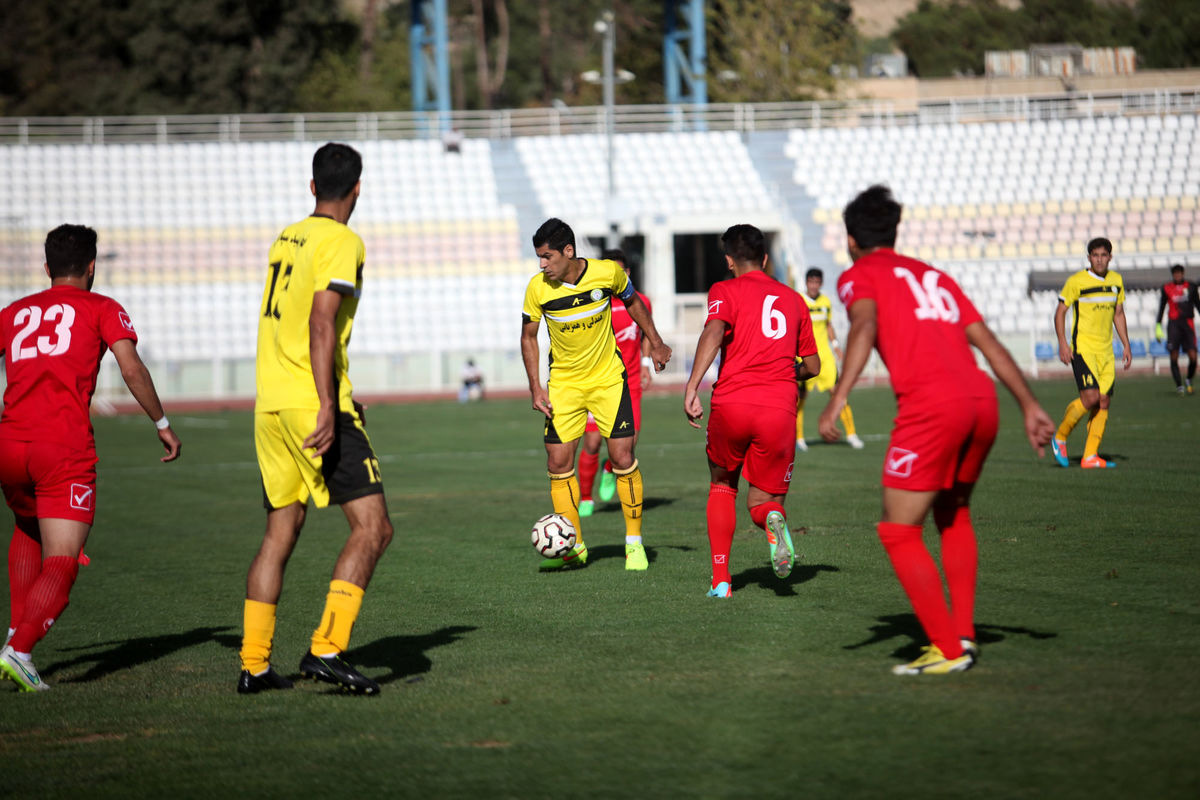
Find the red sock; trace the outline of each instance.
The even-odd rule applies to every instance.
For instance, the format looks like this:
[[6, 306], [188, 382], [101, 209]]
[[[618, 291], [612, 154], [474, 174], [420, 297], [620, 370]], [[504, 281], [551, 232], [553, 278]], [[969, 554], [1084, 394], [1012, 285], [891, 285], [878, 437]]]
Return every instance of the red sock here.
[[579, 456], [578, 477], [580, 488], [581, 501], [592, 499], [592, 491], [599, 464], [599, 455], [584, 452]]
[[610, 460], [606, 459], [603, 464], [603, 468], [606, 473], [613, 473], [613, 468]]
[[956, 636], [975, 640], [973, 620], [977, 574], [978, 550], [969, 508], [962, 506], [940, 513], [935, 511], [934, 518], [941, 534], [941, 557], [950, 599], [950, 608]]
[[736, 502], [737, 490], [732, 487], [711, 483], [706, 508], [707, 529], [710, 546], [712, 566], [712, 587], [722, 582], [731, 582], [728, 562], [736, 523]]
[[76, 557], [56, 556], [44, 559], [42, 571], [28, 593], [22, 618], [10, 643], [15, 651], [29, 653], [37, 642], [41, 640], [68, 604], [70, 591], [80, 568]]
[[22, 618], [26, 597], [42, 570], [42, 561], [41, 546], [39, 542], [26, 534], [20, 527], [15, 526], [8, 554], [8, 572], [10, 583], [10, 617], [9, 628], [16, 628]]
[[755, 525], [764, 530], [766, 529], [766, 517], [772, 511], [777, 511], [787, 517], [782, 505], [777, 502], [769, 501], [750, 508], [750, 516]]
[[901, 584], [908, 597], [916, 615], [931, 643], [937, 646], [947, 658], [956, 658], [961, 655], [962, 649], [951, 618], [938, 568], [922, 539], [922, 526], [880, 522], [877, 526], [878, 534]]

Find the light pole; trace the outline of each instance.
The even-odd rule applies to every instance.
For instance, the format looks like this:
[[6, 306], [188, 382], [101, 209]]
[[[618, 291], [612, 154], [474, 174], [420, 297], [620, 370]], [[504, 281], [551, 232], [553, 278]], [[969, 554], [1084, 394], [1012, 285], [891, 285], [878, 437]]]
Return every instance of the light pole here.
[[606, 10], [594, 24], [594, 30], [603, 36], [602, 61], [602, 75], [590, 70], [581, 76], [586, 83], [602, 83], [605, 123], [607, 176], [605, 214], [608, 227], [606, 234], [606, 247], [611, 248], [618, 246], [617, 225], [614, 203], [616, 196], [614, 169], [615, 84], [633, 80], [635, 76], [627, 70], [614, 71], [615, 35], [615, 16], [611, 10]]

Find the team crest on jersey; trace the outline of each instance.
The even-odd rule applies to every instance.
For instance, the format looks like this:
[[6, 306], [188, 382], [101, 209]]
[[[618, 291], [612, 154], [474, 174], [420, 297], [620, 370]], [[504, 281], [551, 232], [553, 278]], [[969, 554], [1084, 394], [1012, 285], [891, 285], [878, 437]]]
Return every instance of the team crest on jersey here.
[[601, 289], [597, 288], [592, 290], [589, 295], [590, 299], [595, 302], [600, 301], [604, 295]]
[[125, 329], [131, 332], [136, 332], [130, 317], [126, 312], [123, 311], [118, 313], [119, 320]]
[[78, 510], [87, 511], [92, 511], [94, 506], [94, 488], [86, 485], [73, 483], [70, 487], [69, 500], [70, 507]]
[[907, 478], [911, 476], [914, 463], [919, 457], [917, 453], [898, 447], [891, 447], [886, 455], [884, 472], [889, 475], [902, 478]]

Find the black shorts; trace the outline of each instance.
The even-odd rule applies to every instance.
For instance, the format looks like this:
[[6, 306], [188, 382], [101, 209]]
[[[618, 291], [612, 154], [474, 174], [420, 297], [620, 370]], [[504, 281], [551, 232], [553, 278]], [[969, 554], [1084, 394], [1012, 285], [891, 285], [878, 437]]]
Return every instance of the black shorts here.
[[1197, 347], [1197, 343], [1193, 319], [1178, 319], [1168, 321], [1166, 344], [1169, 351], [1176, 352], [1180, 350], [1187, 351], [1194, 351]]

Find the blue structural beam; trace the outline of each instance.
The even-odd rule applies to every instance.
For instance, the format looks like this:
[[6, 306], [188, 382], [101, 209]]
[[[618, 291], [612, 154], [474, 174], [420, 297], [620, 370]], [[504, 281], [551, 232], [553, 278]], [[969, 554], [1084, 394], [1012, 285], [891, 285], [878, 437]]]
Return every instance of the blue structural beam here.
[[705, 13], [703, 0], [664, 0], [665, 30], [663, 44], [666, 99], [667, 104], [692, 104], [703, 105], [707, 103]]
[[413, 111], [438, 111], [438, 130], [447, 130], [450, 126], [449, 114], [451, 106], [448, 43], [447, 0], [415, 0], [412, 4], [412, 20], [410, 32], [410, 49]]

